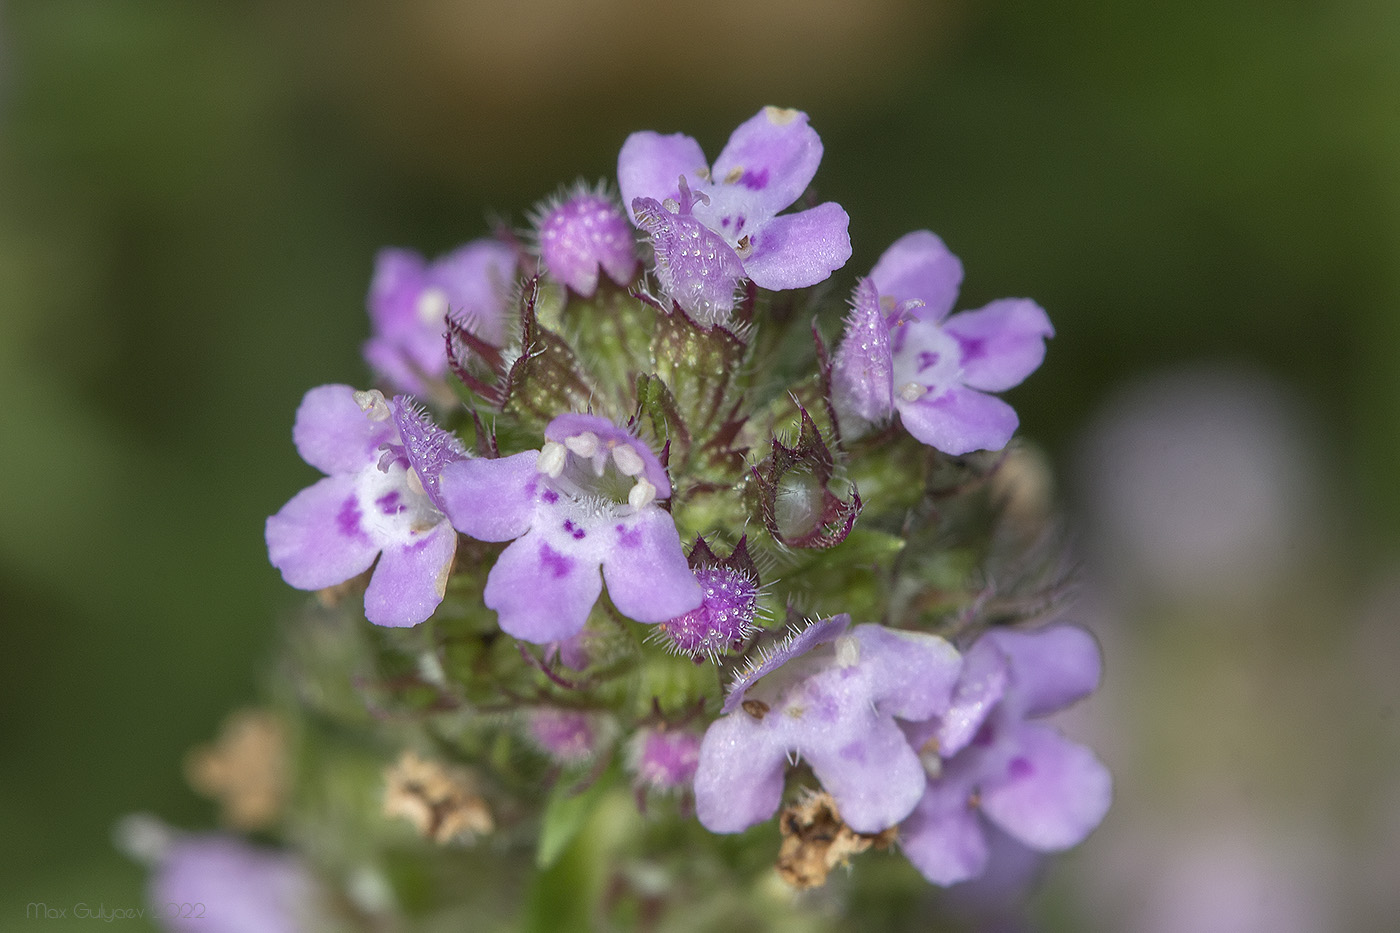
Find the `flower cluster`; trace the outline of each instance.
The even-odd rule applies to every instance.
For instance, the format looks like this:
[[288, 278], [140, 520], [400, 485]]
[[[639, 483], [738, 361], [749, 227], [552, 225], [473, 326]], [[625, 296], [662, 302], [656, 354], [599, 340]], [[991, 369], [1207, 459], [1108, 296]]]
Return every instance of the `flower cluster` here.
[[[297, 452], [324, 475], [266, 521], [268, 557], [291, 586], [320, 592], [319, 627], [328, 613], [345, 624], [334, 639], [312, 624], [291, 639], [296, 701], [347, 733], [374, 729], [360, 749], [398, 748], [401, 766], [359, 769], [391, 778], [377, 797], [430, 841], [468, 848], [490, 833], [501, 856], [532, 838], [539, 869], [589, 841], [590, 814], [626, 789], [649, 819], [695, 820], [711, 840], [744, 832], [742, 845], [773, 845], [756, 827], [783, 811], [779, 876], [806, 887], [855, 855], [896, 847], [936, 885], [976, 878], [986, 869], [988, 826], [1039, 853], [1081, 842], [1105, 815], [1112, 782], [1099, 760], [1037, 719], [1094, 690], [1100, 670], [1096, 643], [1073, 626], [1036, 627], [1062, 585], [1046, 510], [1014, 510], [997, 471], [1021, 458], [979, 455], [1010, 443], [1018, 416], [1000, 396], [1038, 368], [1053, 328], [1036, 303], [1012, 298], [953, 315], [962, 264], [930, 231], [901, 237], [853, 287], [844, 332], [828, 354], [823, 318], [798, 321], [774, 295], [829, 279], [852, 255], [847, 211], [812, 196], [823, 144], [803, 112], [766, 107], [740, 125], [712, 164], [688, 135], [636, 132], [621, 145], [615, 188], [577, 184], [537, 206], [519, 237], [474, 241], [430, 262], [402, 249], [379, 254], [369, 295], [372, 335], [363, 352], [380, 388], [325, 385], [307, 392], [292, 427]], [[636, 867], [657, 854], [590, 853], [616, 873], [607, 890], [680, 903], [694, 891]], [[680, 874], [714, 877], [738, 864], [719, 841], [671, 853], [709, 866]], [[339, 804], [297, 815], [298, 839], [345, 839], [344, 825], [312, 832]], [[394, 847], [405, 837], [376, 810], [354, 832]], [[286, 795], [289, 808], [315, 798], [315, 787]], [[384, 911], [394, 898], [348, 898]], [[321, 726], [286, 733], [315, 742]], [[431, 744], [432, 768], [414, 756]]]

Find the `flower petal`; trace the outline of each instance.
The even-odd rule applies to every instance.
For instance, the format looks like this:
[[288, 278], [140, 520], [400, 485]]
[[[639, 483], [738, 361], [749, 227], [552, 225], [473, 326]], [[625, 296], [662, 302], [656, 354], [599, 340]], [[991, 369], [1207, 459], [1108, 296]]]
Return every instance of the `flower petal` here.
[[1042, 364], [1046, 352], [1045, 339], [1052, 336], [1054, 331], [1046, 313], [1039, 305], [1028, 299], [1001, 299], [975, 311], [961, 312], [950, 317], [943, 324], [944, 331], [956, 337], [962, 346], [963, 383], [976, 390], [1000, 392], [1019, 384]]
[[799, 111], [768, 106], [736, 128], [713, 166], [712, 181], [718, 186], [734, 178], [733, 184], [747, 189], [755, 200], [771, 215], [789, 206], [803, 193], [815, 175], [823, 154], [820, 137], [808, 124], [808, 115]]
[[[514, 249], [509, 245], [493, 239], [479, 239], [437, 259], [427, 269], [425, 287], [440, 287], [447, 296], [448, 313], [466, 326], [471, 333], [494, 346], [502, 346], [506, 341], [508, 300], [515, 283], [516, 257]], [[441, 321], [423, 323], [427, 334], [438, 338], [439, 349], [445, 358], [445, 344], [440, 336], [446, 328]]]
[[505, 549], [489, 573], [483, 595], [485, 605], [498, 612], [500, 628], [515, 637], [539, 644], [566, 639], [581, 630], [602, 589], [602, 580], [597, 563], [556, 549], [542, 533], [531, 532], [520, 538]]
[[766, 223], [751, 239], [753, 253], [743, 261], [743, 272], [759, 286], [772, 291], [810, 286], [825, 279], [849, 260], [852, 250], [848, 231], [849, 216], [836, 202], [826, 202], [812, 209], [776, 217]]
[[664, 622], [697, 608], [703, 599], [703, 592], [690, 569], [671, 515], [652, 505], [600, 532], [610, 537], [611, 549], [603, 558], [602, 568], [610, 599], [622, 614], [637, 621], [652, 623]]
[[1066, 740], [1048, 726], [1025, 722], [1018, 727], [1014, 739], [1018, 752], [1009, 758], [998, 777], [982, 780], [981, 805], [986, 815], [1008, 833], [1035, 850], [1048, 851], [1064, 849], [1079, 844], [1103, 820], [1112, 799], [1112, 779], [1107, 769], [1088, 748]]
[[940, 321], [953, 309], [963, 276], [961, 261], [947, 249], [942, 240], [930, 231], [923, 230], [906, 234], [889, 247], [876, 264], [870, 275], [881, 295], [902, 303], [914, 299], [924, 301], [924, 307], [913, 312], [915, 317], [922, 320]]
[[390, 546], [385, 548], [365, 593], [365, 617], [377, 626], [415, 626], [432, 615], [443, 598], [457, 543], [457, 533], [448, 522], [443, 521], [413, 544]]
[[1101, 657], [1098, 644], [1090, 633], [1074, 625], [1058, 625], [1031, 632], [996, 629], [989, 631], [982, 640], [993, 642], [1010, 660], [1017, 700], [1024, 708], [1024, 716], [1042, 716], [1055, 712], [1087, 696], [1097, 688], [1101, 675]]
[[939, 754], [945, 758], [951, 757], [967, 746], [977, 734], [990, 713], [1002, 699], [1010, 678], [1010, 663], [995, 641], [984, 635], [966, 653], [961, 674], [951, 705], [942, 717], [936, 733]]
[[376, 334], [396, 335], [406, 330], [416, 330], [420, 324], [417, 309], [418, 299], [423, 287], [426, 264], [423, 258], [413, 251], [395, 248], [385, 248], [377, 254], [366, 305]]
[[879, 422], [893, 414], [893, 364], [888, 323], [879, 307], [879, 297], [874, 283], [867, 278], [859, 283], [854, 294], [854, 306], [846, 322], [846, 329], [832, 366], [832, 395], [838, 414], [848, 412], [867, 422]]
[[1007, 444], [1019, 423], [1015, 410], [1001, 399], [961, 386], [956, 386], [938, 395], [926, 395], [914, 402], [895, 401], [905, 427], [916, 439], [945, 453], [957, 456], [977, 450], [999, 450]]
[[314, 388], [306, 393], [297, 411], [293, 431], [293, 440], [298, 452], [307, 463], [329, 475], [357, 472], [378, 459], [377, 447], [392, 438], [395, 428], [390, 421], [372, 422], [354, 399], [355, 389], [347, 385], [329, 384]]
[[703, 151], [693, 138], [682, 134], [662, 135], [649, 130], [630, 134], [620, 150], [618, 162], [618, 181], [622, 200], [633, 222], [637, 223], [636, 210], [632, 205], [635, 198], [652, 198], [659, 202], [665, 198], [679, 198], [678, 179], [683, 174], [693, 186], [702, 179], [708, 167]]
[[355, 475], [342, 474], [324, 478], [297, 494], [277, 513], [266, 520], [265, 535], [270, 562], [280, 571], [288, 585], [305, 590], [322, 589], [351, 579], [369, 568], [380, 548], [361, 526]]
[[836, 799], [843, 821], [857, 832], [876, 833], [896, 824], [908, 816], [923, 795], [926, 782], [925, 772], [917, 754], [910, 747], [903, 732], [886, 715], [868, 714], [840, 724], [836, 727], [844, 741], [834, 741], [830, 730], [824, 731], [816, 742], [806, 741], [796, 749], [807, 759], [826, 790]]
[[733, 716], [722, 718], [711, 724], [702, 741], [694, 784], [697, 819], [706, 829], [716, 833], [736, 833], [770, 818], [777, 809], [782, 798], [785, 750], [762, 742], [755, 742], [748, 723]]
[[943, 778], [929, 781], [926, 791], [911, 815], [900, 826], [900, 846], [906, 857], [932, 883], [946, 886], [979, 877], [986, 868], [989, 852], [986, 831], [977, 812], [969, 804], [970, 789], [961, 780]]
[[963, 662], [957, 650], [943, 638], [928, 633], [890, 629], [877, 624], [863, 624], [851, 631], [860, 644], [860, 661], [874, 685], [871, 695], [882, 714], [914, 721], [923, 720], [942, 713], [948, 708]]
[[445, 512], [458, 531], [483, 541], [509, 541], [524, 535], [529, 529], [535, 513], [539, 474], [536, 468], [538, 451], [531, 450], [500, 459], [463, 459], [446, 464], [440, 475], [438, 488]]

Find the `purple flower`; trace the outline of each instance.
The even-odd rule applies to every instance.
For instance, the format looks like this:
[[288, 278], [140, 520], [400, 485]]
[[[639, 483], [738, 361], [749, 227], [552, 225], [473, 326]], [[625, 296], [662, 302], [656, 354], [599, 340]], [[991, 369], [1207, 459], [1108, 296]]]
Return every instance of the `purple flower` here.
[[638, 263], [632, 229], [622, 211], [612, 199], [599, 192], [579, 188], [562, 200], [542, 210], [536, 222], [540, 254], [544, 269], [553, 277], [584, 297], [592, 296], [597, 288], [600, 269], [619, 285], [627, 285], [635, 274]]
[[735, 683], [725, 701], [724, 716], [711, 725], [703, 740], [695, 783], [697, 817], [711, 832], [739, 832], [772, 816], [782, 799], [784, 764], [794, 754], [806, 759], [829, 794], [836, 800], [843, 820], [856, 832], [876, 833], [907, 817], [923, 793], [926, 780], [920, 758], [894, 720], [924, 720], [947, 709], [962, 661], [946, 640], [930, 635], [863, 624], [847, 634], [850, 618], [844, 613], [816, 623], [787, 641]]
[[528, 727], [530, 737], [539, 748], [560, 764], [569, 765], [585, 762], [593, 758], [607, 737], [604, 723], [593, 714], [576, 710], [544, 707], [534, 710], [529, 714]]
[[1029, 849], [1045, 852], [1068, 848], [1081, 842], [1103, 819], [1112, 798], [1111, 776], [1090, 750], [1061, 737], [1053, 728], [1028, 720], [1050, 714], [1093, 692], [1100, 678], [1098, 646], [1087, 632], [1068, 625], [1031, 632], [990, 630], [969, 649], [952, 704], [940, 717], [905, 727], [911, 743], [942, 758], [920, 802], [900, 829], [905, 856], [931, 881], [944, 886], [980, 876], [989, 858], [985, 818]]
[[746, 538], [742, 538], [727, 558], [719, 559], [701, 538], [697, 538], [688, 561], [704, 591], [701, 606], [662, 623], [656, 631], [676, 653], [685, 654], [698, 661], [703, 656], [715, 660], [719, 654], [739, 645], [753, 632], [760, 586], [757, 571], [747, 551]]
[[704, 324], [724, 321], [733, 307], [738, 283], [745, 276], [764, 289], [777, 290], [805, 287], [822, 281], [851, 256], [847, 213], [835, 202], [780, 216], [808, 187], [822, 158], [822, 143], [803, 112], [767, 107], [737, 128], [711, 168], [696, 140], [683, 134], [663, 135], [649, 131], [634, 133], [625, 142], [619, 155], [618, 176], [623, 201], [634, 221], [651, 235], [660, 285], [686, 312]]
[[324, 385], [308, 391], [298, 410], [292, 436], [302, 458], [328, 475], [293, 498], [265, 524], [270, 561], [294, 588], [316, 590], [339, 584], [364, 572], [381, 555], [365, 594], [365, 616], [376, 625], [414, 626], [429, 617], [442, 600], [458, 538], [442, 511], [437, 485], [442, 468], [467, 456], [456, 438], [433, 425], [402, 396], [387, 402], [378, 391], [358, 392], [346, 385]]
[[426, 392], [425, 379], [434, 380], [444, 375], [448, 367], [444, 337], [446, 317], [450, 316], [483, 341], [497, 347], [504, 345], [507, 333], [507, 306], [516, 275], [516, 255], [508, 244], [481, 238], [429, 263], [416, 253], [400, 249], [385, 249], [378, 254], [367, 303], [373, 334], [362, 350], [367, 363], [397, 390], [412, 393]]
[[499, 459], [458, 460], [445, 468], [440, 482], [446, 511], [458, 530], [484, 541], [511, 541], [488, 575], [484, 593], [485, 605], [498, 612], [501, 629], [518, 638], [540, 644], [567, 639], [581, 630], [606, 581], [610, 600], [621, 613], [640, 622], [663, 622], [700, 605], [703, 592], [689, 569], [672, 517], [656, 504], [672, 491], [666, 471], [648, 445], [601, 416], [564, 413], [546, 426], [544, 448]]
[[900, 238], [884, 253], [868, 277], [857, 286], [845, 335], [836, 355], [832, 372], [833, 400], [845, 429], [853, 433], [864, 423], [886, 421], [897, 409], [906, 429], [920, 441], [951, 455], [1004, 448], [1019, 423], [1015, 412], [1007, 403], [987, 393], [1004, 391], [1020, 383], [1041, 364], [1053, 329], [1043, 309], [1028, 299], [1000, 299], [979, 310], [950, 315], [962, 277], [961, 263], [931, 231], [917, 231]]
[[690, 789], [698, 765], [701, 736], [688, 729], [670, 729], [645, 727], [638, 730], [629, 742], [627, 749], [627, 766], [635, 776], [639, 789], [666, 793]]
[[250, 845], [235, 837], [211, 834], [172, 838], [149, 882], [148, 897], [153, 911], [166, 929], [180, 933], [291, 933], [315, 928], [319, 893], [312, 877], [300, 861], [285, 853]]

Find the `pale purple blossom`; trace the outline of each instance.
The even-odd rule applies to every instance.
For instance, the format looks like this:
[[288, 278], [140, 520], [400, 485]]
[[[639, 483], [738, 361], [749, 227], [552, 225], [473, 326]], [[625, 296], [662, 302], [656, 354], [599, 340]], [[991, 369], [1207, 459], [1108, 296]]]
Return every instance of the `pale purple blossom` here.
[[441, 488], [447, 514], [459, 531], [484, 541], [512, 541], [489, 572], [483, 596], [486, 607], [496, 610], [502, 630], [518, 638], [541, 644], [567, 639], [581, 631], [606, 581], [610, 601], [623, 615], [641, 622], [660, 623], [699, 606], [703, 592], [689, 568], [672, 516], [657, 504], [672, 492], [666, 470], [648, 445], [605, 418], [587, 414], [563, 414], [546, 426], [544, 448], [497, 459], [468, 459], [449, 464], [442, 473]]
[[442, 468], [467, 456], [458, 439], [432, 424], [402, 396], [386, 401], [378, 391], [358, 392], [347, 385], [326, 385], [309, 390], [298, 409], [293, 430], [294, 443], [304, 460], [328, 475], [297, 495], [265, 523], [269, 559], [292, 587], [315, 591], [353, 579], [379, 560], [365, 593], [365, 615], [375, 625], [414, 626], [430, 616], [442, 600], [458, 537], [443, 513], [436, 485]]
[[901, 827], [901, 845], [906, 856], [932, 883], [947, 885], [979, 877], [988, 863], [988, 820], [1022, 845], [1040, 852], [1063, 850], [1081, 842], [1104, 818], [1112, 797], [1112, 776], [1089, 749], [1064, 739], [1055, 729], [1033, 720], [1059, 710], [1094, 691], [1100, 679], [1100, 658], [1097, 644], [1087, 632], [1073, 626], [1056, 626], [1034, 632], [991, 630], [969, 649], [951, 706], [928, 721], [904, 726], [910, 742], [924, 753], [932, 771], [922, 798]]
[[1041, 364], [1053, 329], [1044, 310], [1028, 299], [1000, 299], [978, 310], [950, 315], [962, 280], [962, 264], [931, 231], [918, 231], [900, 238], [883, 254], [868, 278], [861, 281], [853, 294], [853, 310], [832, 367], [832, 397], [845, 432], [856, 435], [866, 424], [887, 421], [897, 410], [906, 430], [921, 442], [951, 455], [1004, 448], [1019, 424], [1012, 406], [991, 394], [1017, 386]]
[[478, 239], [430, 262], [415, 252], [394, 247], [379, 252], [367, 302], [373, 335], [363, 347], [365, 361], [398, 392], [426, 393], [426, 380], [437, 380], [448, 371], [445, 337], [448, 316], [486, 343], [496, 347], [503, 346], [509, 334], [508, 304], [516, 276], [516, 252], [510, 245], [491, 239]]
[[591, 297], [597, 289], [601, 270], [616, 284], [625, 286], [632, 280], [638, 265], [633, 232], [626, 216], [612, 198], [600, 192], [579, 188], [541, 211], [536, 223], [541, 263], [548, 274], [582, 296]]
[[733, 308], [738, 283], [746, 277], [762, 288], [780, 290], [806, 287], [824, 280], [851, 256], [847, 213], [833, 201], [810, 209], [779, 215], [803, 194], [816, 173], [823, 151], [820, 139], [801, 111], [767, 107], [738, 127], [712, 166], [708, 164], [698, 143], [691, 136], [644, 131], [629, 135], [619, 155], [618, 176], [622, 199], [634, 221], [651, 236], [660, 286], [682, 309], [702, 323], [724, 322]]
[[698, 765], [701, 741], [701, 735], [687, 728], [664, 728], [645, 727], [638, 729], [627, 744], [627, 766], [634, 776], [639, 789], [665, 793], [689, 790]]
[[164, 928], [175, 933], [288, 933], [319, 928], [317, 917], [320, 894], [315, 881], [302, 862], [290, 854], [249, 844], [235, 837], [213, 834], [174, 837], [170, 840], [148, 883], [148, 899], [153, 913]]
[[566, 765], [578, 764], [591, 760], [600, 748], [607, 736], [603, 722], [594, 714], [577, 710], [543, 707], [528, 713], [528, 731], [530, 737], [538, 747], [558, 763]]
[[722, 717], [710, 726], [702, 743], [695, 785], [698, 819], [709, 830], [722, 833], [739, 832], [772, 816], [782, 799], [785, 765], [793, 755], [807, 761], [827, 792], [836, 800], [842, 819], [856, 832], [877, 833], [907, 817], [923, 793], [926, 780], [921, 760], [895, 720], [922, 721], [947, 710], [961, 664], [959, 655], [947, 641], [930, 634], [861, 625], [847, 633], [851, 617], [843, 614], [815, 623], [783, 644], [747, 672], [730, 689]]

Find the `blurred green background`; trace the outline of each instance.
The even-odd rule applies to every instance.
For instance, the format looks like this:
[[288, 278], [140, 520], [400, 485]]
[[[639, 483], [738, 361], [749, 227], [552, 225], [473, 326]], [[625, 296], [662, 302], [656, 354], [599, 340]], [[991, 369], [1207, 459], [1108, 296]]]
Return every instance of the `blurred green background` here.
[[[412, 3], [143, 0], [2, 0], [0, 7], [0, 403], [5, 480], [0, 483], [0, 749], [0, 929], [24, 928], [25, 903], [140, 905], [143, 873], [112, 849], [109, 828], [125, 812], [148, 809], [181, 826], [212, 826], [212, 807], [187, 791], [179, 769], [185, 749], [212, 736], [226, 710], [255, 698], [277, 620], [301, 600], [266, 563], [262, 521], [314, 476], [290, 446], [291, 414], [305, 389], [327, 381], [363, 383], [364, 298], [375, 250], [393, 243], [434, 255], [524, 214], [562, 183], [613, 177], [620, 142], [634, 129], [690, 132], [713, 156], [733, 127], [766, 102], [806, 109], [827, 147], [817, 189], [849, 210], [855, 257], [834, 279], [837, 300], [897, 235], [934, 228], [965, 261], [964, 308], [1006, 295], [1035, 296], [1058, 327], [1045, 367], [1011, 396], [1028, 434], [1071, 476], [1084, 427], [1120, 387], [1147, 373], [1202, 361], [1246, 365], [1295, 400], [1325, 514], [1301, 564], [1264, 596], [1112, 598], [1105, 643], [1115, 703], [1093, 729], [1134, 739], [1100, 751], [1117, 770], [1122, 812], [1067, 863], [1064, 900], [1088, 895], [1094, 847], [1133, 826], [1133, 807], [1192, 806], [1183, 788], [1215, 785], [1194, 715], [1236, 722], [1234, 737], [1279, 734], [1257, 765], [1265, 828], [1338, 772], [1374, 775], [1321, 819], [1355, 855], [1377, 812], [1400, 812], [1395, 699], [1346, 692], [1361, 654], [1397, 676], [1399, 599], [1372, 598], [1400, 555], [1400, 6], [1388, 0], [1069, 0], [1056, 4], [987, 0], [788, 0], [679, 6], [631, 0]], [[1379, 841], [1377, 897], [1400, 872], [1400, 825]], [[1234, 706], [1202, 686], [1252, 677], [1276, 688]], [[1142, 680], [1113, 679], [1117, 648]]]

